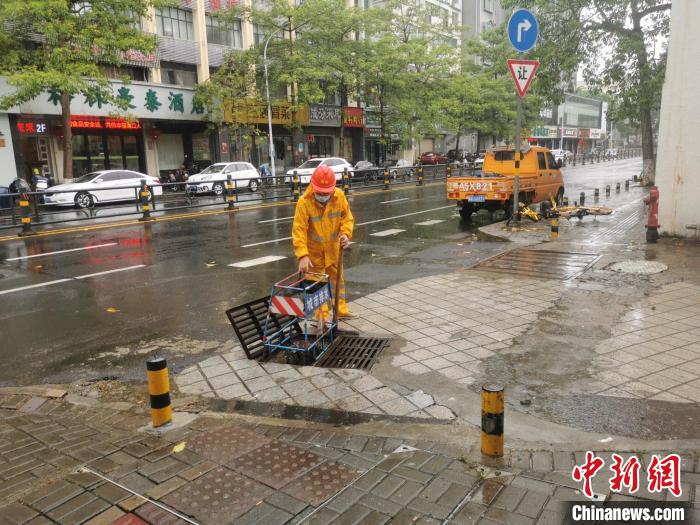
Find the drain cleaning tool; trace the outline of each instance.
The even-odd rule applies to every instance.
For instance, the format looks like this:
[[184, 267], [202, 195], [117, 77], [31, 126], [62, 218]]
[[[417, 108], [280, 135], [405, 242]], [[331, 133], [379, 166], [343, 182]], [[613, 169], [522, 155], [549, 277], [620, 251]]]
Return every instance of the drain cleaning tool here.
[[338, 266], [335, 287], [333, 318], [336, 322], [335, 327], [335, 334], [352, 335], [359, 336], [359, 332], [354, 330], [344, 329], [339, 329], [339, 320], [338, 316], [340, 293], [340, 281], [343, 273], [344, 259], [344, 248], [339, 244]]
[[193, 525], [200, 525], [199, 523], [161, 503], [139, 493], [118, 482], [113, 480], [86, 466], [78, 468], [77, 473], [88, 473], [96, 476], [111, 484], [116, 486], [128, 492], [133, 495], [143, 499], [146, 502], [148, 502], [158, 507], [166, 512], [183, 520]]

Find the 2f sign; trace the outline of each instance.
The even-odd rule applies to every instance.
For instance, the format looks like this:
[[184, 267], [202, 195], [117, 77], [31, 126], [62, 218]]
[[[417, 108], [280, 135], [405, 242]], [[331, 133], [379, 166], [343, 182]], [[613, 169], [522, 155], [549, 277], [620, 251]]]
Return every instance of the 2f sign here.
[[535, 76], [535, 74], [539, 66], [539, 61], [535, 60], [523, 60], [509, 59], [507, 62], [517, 90], [520, 97], [524, 97], [528, 90]]

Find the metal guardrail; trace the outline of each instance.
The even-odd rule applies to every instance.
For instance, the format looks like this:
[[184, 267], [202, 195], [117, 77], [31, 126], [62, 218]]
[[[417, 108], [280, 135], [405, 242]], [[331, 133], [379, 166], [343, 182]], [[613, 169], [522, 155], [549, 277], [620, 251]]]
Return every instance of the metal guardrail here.
[[[246, 203], [286, 200], [296, 201], [307, 185], [300, 182], [300, 176], [280, 175], [254, 178], [190, 182], [164, 182], [157, 185], [162, 189], [162, 194], [155, 195], [154, 186], [146, 186], [148, 193], [143, 195], [141, 186], [122, 187], [117, 189], [133, 191], [133, 197], [102, 203], [98, 197], [89, 191], [59, 190], [32, 191], [21, 193], [9, 193], [0, 195], [0, 230], [20, 228], [25, 235], [31, 234], [31, 226], [65, 224], [93, 220], [140, 216], [142, 220], [151, 220], [156, 212], [212, 208], [235, 209], [239, 204]], [[393, 186], [411, 184], [422, 185], [424, 181], [440, 180], [445, 178], [448, 170], [446, 165], [407, 166], [346, 171], [337, 185], [348, 193], [357, 188], [380, 188], [389, 189]], [[86, 193], [93, 196], [83, 201], [89, 203], [87, 207], [80, 207], [76, 204], [67, 206], [58, 206], [44, 202], [44, 198], [48, 195]], [[94, 193], [108, 192], [117, 190], [97, 188]], [[3, 202], [10, 207], [1, 208]], [[19, 204], [28, 201], [28, 206]], [[206, 187], [208, 191], [201, 191]]]

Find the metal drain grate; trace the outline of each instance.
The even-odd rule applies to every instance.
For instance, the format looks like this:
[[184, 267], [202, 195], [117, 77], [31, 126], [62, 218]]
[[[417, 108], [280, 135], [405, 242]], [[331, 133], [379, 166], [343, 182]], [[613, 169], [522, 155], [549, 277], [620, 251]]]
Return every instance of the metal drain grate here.
[[592, 266], [601, 256], [596, 254], [573, 252], [564, 252], [528, 249], [523, 248], [513, 250], [486, 260], [474, 266], [474, 268], [497, 272], [542, 278], [568, 280], [579, 276]]
[[313, 366], [327, 368], [340, 368], [351, 369], [370, 370], [379, 357], [384, 348], [389, 345], [390, 339], [381, 338], [339, 335], [333, 344], [320, 359]]
[[[269, 308], [269, 297], [264, 297], [225, 311], [232, 325], [244, 351], [248, 359], [257, 359], [266, 357], [267, 352], [263, 342], [264, 328]], [[291, 318], [284, 316], [273, 315], [270, 316], [270, 321], [275, 329], [279, 330]], [[298, 333], [302, 333], [298, 323], [293, 328]]]

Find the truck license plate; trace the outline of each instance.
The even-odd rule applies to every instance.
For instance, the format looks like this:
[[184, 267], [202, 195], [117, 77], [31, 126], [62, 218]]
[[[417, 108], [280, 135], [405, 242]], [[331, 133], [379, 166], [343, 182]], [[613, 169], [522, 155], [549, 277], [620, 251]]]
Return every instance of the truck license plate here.
[[472, 196], [468, 196], [468, 202], [485, 202], [485, 195], [470, 195]]

